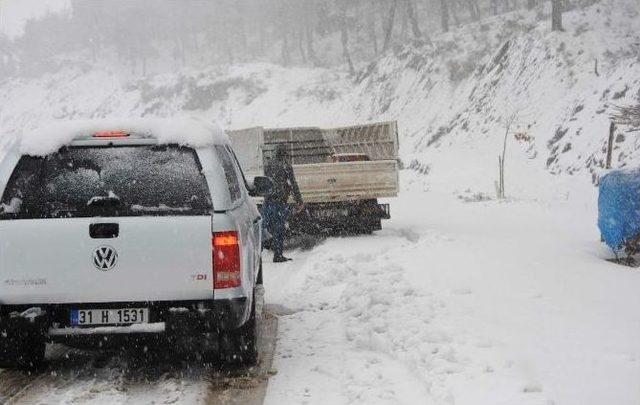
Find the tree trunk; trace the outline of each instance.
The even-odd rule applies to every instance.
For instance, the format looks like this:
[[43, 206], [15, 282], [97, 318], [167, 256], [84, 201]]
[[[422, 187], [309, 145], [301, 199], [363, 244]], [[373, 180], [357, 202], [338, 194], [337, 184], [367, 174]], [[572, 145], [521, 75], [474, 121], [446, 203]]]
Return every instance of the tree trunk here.
[[469, 11], [471, 18], [474, 21], [479, 21], [480, 19], [480, 14], [478, 6], [476, 2], [476, 0], [466, 0], [466, 1]]
[[304, 36], [301, 28], [299, 32], [298, 33], [298, 45], [299, 51], [302, 61], [303, 65], [307, 63], [307, 57], [305, 53], [304, 42]]
[[410, 21], [413, 34], [415, 39], [422, 39], [422, 33], [419, 26], [418, 20], [416, 14], [416, 10], [415, 5], [413, 0], [405, 0], [407, 9], [407, 15]]
[[376, 58], [378, 55], [377, 28], [375, 10], [370, 10], [367, 15], [367, 30], [371, 44], [373, 49], [374, 55]]
[[229, 38], [225, 38], [224, 42], [225, 50], [227, 54], [229, 64], [232, 65], [235, 63], [233, 48], [229, 42]]
[[498, 5], [498, 0], [491, 0], [492, 13], [495, 17], [496, 16], [499, 14]]
[[[396, 10], [397, 6], [397, 0], [392, 0], [391, 7], [389, 13], [385, 30], [384, 45], [383, 43], [382, 53], [385, 53], [388, 49], [390, 45], [394, 26]], [[441, 1], [447, 1], [443, 0]]]
[[317, 60], [313, 44], [314, 39], [313, 35], [313, 31], [312, 27], [308, 26], [307, 25], [305, 35], [306, 37], [306, 41], [307, 55], [309, 59], [314, 65], [315, 67], [317, 64]]
[[449, 15], [448, 0], [440, 0], [441, 8], [441, 17], [442, 29], [445, 33], [449, 31]]
[[[407, 38], [408, 25], [409, 25], [407, 9], [408, 8], [404, 7], [400, 9], [401, 15], [401, 21], [400, 38], [400, 42], [402, 43], [406, 42]], [[405, 1], [407, 0], [403, 0], [403, 4]]]
[[266, 34], [265, 23], [261, 20], [258, 24], [259, 33], [258, 48], [258, 53], [260, 56], [264, 55], [265, 51], [265, 45], [267, 33]]
[[285, 27], [282, 27], [281, 32], [282, 30], [282, 46], [281, 51], [282, 61], [284, 66], [288, 66], [290, 63], [289, 43], [288, 42], [287, 31]]
[[242, 52], [246, 55], [248, 52], [248, 40], [246, 31], [245, 26], [244, 17], [243, 19], [241, 15], [237, 21], [237, 30], [240, 41], [241, 46], [242, 48]]
[[347, 64], [348, 64], [350, 75], [355, 75], [355, 70], [351, 56], [349, 50], [348, 44], [349, 40], [348, 33], [347, 21], [346, 8], [346, 3], [343, 7], [341, 19], [341, 41], [343, 49], [343, 55]]
[[457, 2], [454, 0], [452, 1], [450, 1], [450, 5], [449, 10], [450, 13], [453, 18], [454, 24], [455, 26], [459, 26], [460, 24], [460, 22], [456, 11], [457, 7]]
[[563, 0], [552, 0], [552, 31], [563, 31], [562, 21], [563, 5]]

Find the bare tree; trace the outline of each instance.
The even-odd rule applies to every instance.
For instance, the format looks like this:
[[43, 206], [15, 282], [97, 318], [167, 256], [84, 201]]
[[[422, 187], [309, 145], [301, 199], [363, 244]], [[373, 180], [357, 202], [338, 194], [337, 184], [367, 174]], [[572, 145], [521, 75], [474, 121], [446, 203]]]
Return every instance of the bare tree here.
[[562, 14], [564, 10], [563, 4], [563, 0], [551, 0], [552, 4], [552, 31], [563, 31], [562, 18]]
[[405, 0], [406, 5], [407, 15], [410, 21], [413, 35], [415, 39], [422, 39], [422, 33], [419, 26], [418, 20], [416, 14], [416, 10], [414, 0]]
[[388, 49], [390, 45], [394, 26], [397, 6], [397, 0], [392, 0], [390, 9], [386, 24], [385, 30], [384, 41], [382, 51], [384, 54]]
[[445, 32], [449, 32], [449, 9], [448, 0], [440, 0], [440, 5], [441, 5], [440, 9], [441, 15], [442, 30]]
[[480, 10], [478, 4], [476, 0], [466, 0], [466, 3], [469, 10], [470, 16], [473, 21], [479, 21], [480, 19]]
[[499, 14], [498, 4], [498, 0], [491, 0], [491, 5], [492, 13], [495, 17], [496, 16]]
[[348, 65], [350, 74], [355, 76], [355, 70], [354, 66], [349, 50], [348, 22], [347, 9], [347, 0], [341, 0], [341, 14], [340, 18], [341, 32], [341, 41], [343, 49], [343, 56], [345, 60]]
[[505, 166], [505, 162], [507, 147], [507, 143], [508, 137], [511, 132], [512, 127], [516, 119], [517, 115], [515, 113], [507, 117], [505, 124], [505, 133], [503, 143], [503, 147], [502, 154], [498, 156], [499, 166], [499, 179], [496, 185], [497, 193], [497, 197], [500, 199], [504, 199], [506, 195], [505, 190], [505, 178], [504, 174]]
[[373, 54], [376, 58], [378, 55], [378, 49], [377, 30], [376, 17], [375, 15], [377, 7], [373, 6], [372, 5], [372, 9], [367, 12], [367, 18], [366, 23], [367, 29], [367, 33], [373, 49]]
[[318, 63], [315, 51], [314, 44], [314, 30], [316, 23], [317, 10], [315, 8], [315, 2], [311, 1], [307, 1], [305, 4], [303, 23], [304, 25], [303, 29], [306, 46], [306, 53], [308, 58], [313, 65], [317, 65]]

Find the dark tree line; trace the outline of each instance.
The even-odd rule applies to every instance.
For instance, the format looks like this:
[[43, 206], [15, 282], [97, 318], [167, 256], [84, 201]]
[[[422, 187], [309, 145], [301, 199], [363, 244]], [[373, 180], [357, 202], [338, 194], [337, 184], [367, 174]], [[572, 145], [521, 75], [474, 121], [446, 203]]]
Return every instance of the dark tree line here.
[[6, 75], [18, 72], [37, 72], [72, 57], [91, 63], [117, 63], [134, 73], [143, 75], [161, 66], [174, 68], [255, 61], [277, 62], [285, 65], [298, 64], [321, 66], [344, 64], [354, 73], [357, 63], [368, 61], [390, 50], [393, 46], [412, 42], [429, 43], [432, 34], [519, 9], [532, 9], [552, 1], [552, 29], [562, 30], [562, 12], [578, 4], [591, 3], [596, 0], [191, 0], [114, 0], [102, 1], [72, 0], [72, 12], [68, 15], [52, 15], [27, 24], [24, 35], [13, 42], [0, 36], [0, 74]]

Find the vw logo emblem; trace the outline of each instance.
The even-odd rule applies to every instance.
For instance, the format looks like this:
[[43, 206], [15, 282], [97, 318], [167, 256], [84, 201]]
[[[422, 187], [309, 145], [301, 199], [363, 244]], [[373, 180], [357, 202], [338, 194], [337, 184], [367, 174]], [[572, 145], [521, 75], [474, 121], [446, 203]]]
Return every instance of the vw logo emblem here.
[[103, 271], [107, 271], [113, 269], [117, 263], [118, 257], [117, 251], [113, 248], [109, 246], [101, 246], [96, 249], [93, 254], [93, 263], [95, 267], [99, 270]]

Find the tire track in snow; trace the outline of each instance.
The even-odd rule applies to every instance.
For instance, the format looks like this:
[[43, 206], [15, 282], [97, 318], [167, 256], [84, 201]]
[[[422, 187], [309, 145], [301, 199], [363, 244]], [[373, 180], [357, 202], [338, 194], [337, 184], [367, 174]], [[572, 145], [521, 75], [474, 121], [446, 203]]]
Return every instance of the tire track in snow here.
[[[10, 403], [13, 399], [18, 397], [32, 386], [38, 383], [39, 381], [47, 376], [46, 371], [39, 370], [29, 371], [7, 370], [0, 370], [0, 404]], [[47, 350], [47, 357], [63, 357], [70, 350], [60, 345], [52, 345]]]
[[266, 395], [268, 381], [272, 371], [278, 324], [278, 320], [272, 309], [268, 309], [258, 324], [259, 331], [258, 338], [258, 345], [260, 349], [260, 360], [258, 366], [234, 377], [219, 376], [212, 379], [210, 392], [206, 400], [206, 404], [225, 405], [261, 405]]
[[217, 370], [203, 365], [194, 360], [181, 359], [171, 352], [157, 353], [151, 358], [115, 353], [90, 352], [71, 349], [58, 345], [49, 346], [48, 356], [50, 363], [46, 370], [30, 374], [18, 371], [0, 370], [0, 404], [38, 404], [42, 403], [63, 404], [93, 404], [185, 403], [218, 404], [227, 405], [240, 404], [257, 405], [262, 404], [266, 391], [276, 343], [277, 317], [267, 312], [259, 322], [258, 342], [260, 353], [259, 366], [251, 369], [227, 369]]
[[[292, 267], [273, 269], [277, 273], [282, 269], [287, 277], [285, 290], [288, 294], [276, 294], [275, 299], [285, 307], [294, 309], [292, 315], [283, 316], [277, 364], [280, 373], [275, 377], [268, 403], [408, 403], [422, 402], [431, 397], [432, 385], [419, 369], [423, 360], [443, 373], [454, 372], [461, 368], [451, 345], [453, 338], [441, 329], [429, 326], [443, 304], [433, 296], [416, 291], [403, 277], [404, 269], [394, 261], [394, 254], [406, 254], [407, 250], [416, 248], [422, 236], [412, 230], [400, 233], [384, 231], [372, 237], [344, 238], [330, 241], [294, 261], [298, 269]], [[411, 351], [427, 344], [430, 355], [424, 357], [424, 350]], [[277, 280], [270, 289], [285, 282]]]

